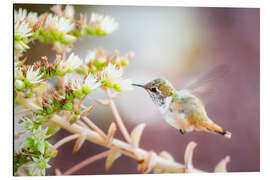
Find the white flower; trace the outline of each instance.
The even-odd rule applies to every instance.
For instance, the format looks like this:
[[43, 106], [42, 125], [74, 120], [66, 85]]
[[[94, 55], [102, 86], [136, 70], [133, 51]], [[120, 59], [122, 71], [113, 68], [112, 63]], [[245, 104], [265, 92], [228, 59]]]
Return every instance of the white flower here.
[[73, 30], [75, 26], [76, 25], [69, 20], [64, 17], [56, 16], [51, 15], [53, 14], [49, 14], [47, 17], [45, 25], [45, 29], [50, 30], [50, 29], [54, 29], [56, 31], [65, 33], [69, 32]]
[[25, 86], [24, 82], [21, 80], [16, 79], [14, 85], [15, 89], [18, 90], [24, 90]]
[[70, 86], [72, 90], [77, 91], [77, 90], [81, 90], [82, 86], [82, 78], [79, 78], [81, 77], [77, 75], [75, 76], [71, 74], [69, 74], [64, 77], [65, 84]]
[[128, 91], [133, 89], [133, 86], [131, 85], [132, 83], [132, 81], [128, 79], [124, 79], [126, 80], [122, 80], [118, 82], [120, 89], [120, 91]]
[[109, 64], [106, 68], [105, 67], [101, 74], [101, 81], [105, 82], [105, 84], [108, 83], [112, 85], [116, 85], [119, 89], [117, 90], [121, 91], [125, 91], [132, 90], [133, 88], [131, 84], [132, 83], [131, 80], [127, 79], [122, 79], [122, 76], [123, 72], [122, 68], [117, 69], [116, 66], [116, 65]]
[[21, 22], [25, 20], [27, 14], [27, 10], [26, 9], [22, 9], [20, 8], [19, 10], [14, 12], [14, 20], [17, 24], [17, 22]]
[[74, 42], [72, 41], [76, 40], [76, 37], [72, 36], [73, 35], [66, 34], [65, 36], [65, 40], [69, 42]]
[[67, 18], [71, 18], [72, 19], [74, 17], [75, 11], [73, 6], [67, 5], [65, 8], [64, 13]]
[[23, 73], [21, 69], [21, 67], [18, 67], [18, 63], [15, 63], [15, 69], [14, 73], [15, 71], [14, 77], [15, 75], [15, 79], [19, 79], [20, 80], [24, 79], [24, 77]]
[[122, 77], [121, 77], [123, 73], [123, 72], [122, 68], [116, 69], [116, 66], [111, 64], [110, 64], [105, 68], [104, 69], [102, 73], [102, 80], [106, 80], [112, 83], [113, 84], [118, 82], [122, 80]]
[[44, 159], [44, 158], [45, 157], [41, 156], [38, 158], [33, 157], [32, 160], [33, 158], [33, 163], [32, 163], [29, 165], [28, 166], [30, 171], [32, 175], [43, 175], [44, 177], [46, 170], [44, 169], [49, 168], [52, 166], [48, 164], [49, 158]]
[[[71, 50], [71, 48], [63, 44], [61, 44], [59, 41], [55, 42], [54, 47], [54, 49], [59, 53], [66, 52], [70, 52]], [[66, 36], [67, 38], [67, 33]]]
[[32, 26], [38, 22], [38, 14], [35, 12], [29, 12], [27, 16], [27, 22]]
[[20, 50], [24, 50], [29, 48], [26, 43], [27, 43], [27, 39], [28, 37], [33, 35], [32, 30], [32, 29], [30, 26], [29, 28], [29, 24], [23, 21], [24, 22], [21, 22], [17, 21], [14, 26], [14, 31], [15, 37], [14, 35], [15, 43], [15, 49]]
[[114, 31], [118, 28], [118, 23], [110, 16], [105, 16], [94, 13], [91, 15], [90, 22], [90, 26], [93, 28], [100, 28], [103, 32], [108, 33], [110, 33]]
[[84, 82], [84, 87], [88, 89], [89, 90], [93, 90], [97, 88], [101, 85], [101, 84], [102, 83], [97, 81], [97, 77], [93, 76], [95, 75], [89, 74], [86, 78]]
[[33, 32], [32, 34], [32, 29], [29, 25], [28, 23], [22, 22], [16, 22], [14, 27], [15, 35], [16, 36], [20, 38], [25, 38], [31, 36], [32, 36]]
[[82, 64], [82, 60], [77, 56], [72, 53], [67, 60], [64, 61], [64, 60], [61, 61], [58, 66], [58, 70], [63, 73], [67, 72], [67, 71], [71, 72], [77, 68]]
[[90, 60], [94, 60], [96, 58], [96, 54], [95, 51], [89, 51], [84, 61], [86, 64], [89, 64]]
[[22, 118], [23, 123], [22, 124], [22, 125], [24, 129], [23, 133], [24, 132], [32, 132], [34, 128], [34, 125], [33, 121], [28, 118]]
[[44, 129], [43, 130], [41, 126], [39, 126], [39, 128], [34, 130], [33, 132], [35, 143], [41, 142], [45, 142], [43, 141], [48, 137], [47, 135], [48, 127], [47, 127]]
[[27, 81], [31, 84], [35, 84], [41, 82], [42, 80], [43, 73], [41, 74], [40, 75], [40, 70], [39, 68], [36, 70], [35, 71], [33, 66], [32, 66], [27, 70], [26, 77]]

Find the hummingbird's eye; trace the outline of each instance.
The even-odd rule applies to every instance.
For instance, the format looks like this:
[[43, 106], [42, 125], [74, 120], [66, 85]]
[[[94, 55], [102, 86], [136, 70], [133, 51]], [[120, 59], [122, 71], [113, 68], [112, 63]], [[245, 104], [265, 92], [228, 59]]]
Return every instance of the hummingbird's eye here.
[[157, 92], [157, 88], [151, 88], [152, 93], [153, 92]]

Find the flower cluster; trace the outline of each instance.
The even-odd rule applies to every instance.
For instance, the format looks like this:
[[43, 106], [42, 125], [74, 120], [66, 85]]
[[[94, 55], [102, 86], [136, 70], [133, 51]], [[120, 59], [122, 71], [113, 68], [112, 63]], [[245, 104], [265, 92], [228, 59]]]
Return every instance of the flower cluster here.
[[48, 162], [51, 158], [56, 156], [56, 151], [52, 145], [46, 140], [51, 134], [51, 132], [48, 127], [44, 129], [40, 126], [46, 121], [44, 119], [39, 117], [40, 118], [33, 117], [32, 119], [26, 118], [22, 119], [22, 124], [24, 133], [28, 133], [32, 135], [32, 136], [26, 138], [23, 142], [21, 146], [20, 151], [15, 153], [14, 159], [15, 171], [23, 164], [27, 163], [29, 174], [34, 175], [45, 175], [45, 172], [46, 168], [50, 168], [51, 167], [48, 163]]
[[[27, 11], [25, 10], [19, 9], [19, 11], [15, 11], [14, 16], [14, 41], [15, 55], [17, 55], [17, 56], [27, 49], [29, 49], [29, 46], [27, 45], [30, 41], [34, 33], [33, 34], [33, 30], [31, 27], [30, 22], [33, 22], [34, 20], [34, 16], [32, 13], [27, 15]], [[29, 19], [28, 17], [29, 15]]]
[[19, 63], [15, 63], [15, 73], [14, 78], [15, 76], [15, 82], [14, 86], [16, 90], [21, 91], [22, 91], [27, 87], [33, 87], [33, 85], [34, 85], [41, 82], [42, 81], [43, 73], [40, 73], [40, 69], [35, 69], [33, 65], [31, 66], [27, 66], [21, 67], [20, 68]]
[[59, 61], [59, 64], [57, 64], [57, 74], [61, 76], [65, 75], [66, 73], [70, 73], [72, 72], [82, 64], [82, 60], [77, 56], [72, 53], [68, 58], [69, 59]]
[[122, 76], [123, 72], [122, 68], [117, 68], [116, 65], [109, 64], [101, 73], [101, 80], [104, 85], [108, 87], [113, 88], [117, 91], [125, 91], [132, 90], [132, 88], [131, 81], [128, 79], [122, 79]]
[[20, 9], [14, 12], [14, 30], [15, 34], [14, 38], [16, 61], [25, 50], [29, 49], [28, 43], [33, 40], [38, 39], [40, 42], [53, 44], [55, 50], [59, 53], [70, 51], [70, 45], [75, 42], [77, 38], [82, 36], [89, 35], [106, 35], [116, 30], [118, 26], [118, 23], [112, 17], [108, 16], [99, 15], [95, 13], [92, 14], [88, 24], [85, 15], [81, 15], [80, 19], [76, 20], [74, 17], [75, 11], [73, 6], [67, 5], [63, 10], [61, 5], [54, 5], [51, 9], [54, 13], [46, 13], [39, 15], [37, 13], [31, 12], [28, 13], [25, 9]]
[[89, 25], [86, 30], [92, 34], [102, 35], [106, 35], [115, 31], [118, 27], [118, 23], [110, 16], [105, 16], [94, 13], [91, 16], [89, 23]]

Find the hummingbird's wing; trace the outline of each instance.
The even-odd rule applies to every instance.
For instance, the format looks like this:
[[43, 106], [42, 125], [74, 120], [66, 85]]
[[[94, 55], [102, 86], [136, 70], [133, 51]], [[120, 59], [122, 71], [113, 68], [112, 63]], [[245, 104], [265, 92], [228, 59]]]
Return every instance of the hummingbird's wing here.
[[196, 79], [195, 79], [185, 86], [183, 89], [186, 89], [191, 93], [199, 98], [205, 105], [209, 99], [212, 99], [210, 97], [217, 93], [218, 86], [223, 83], [224, 83], [225, 78], [229, 73], [230, 69], [228, 65], [222, 64], [223, 65], [218, 65], [213, 68], [205, 73], [204, 73], [201, 75]]

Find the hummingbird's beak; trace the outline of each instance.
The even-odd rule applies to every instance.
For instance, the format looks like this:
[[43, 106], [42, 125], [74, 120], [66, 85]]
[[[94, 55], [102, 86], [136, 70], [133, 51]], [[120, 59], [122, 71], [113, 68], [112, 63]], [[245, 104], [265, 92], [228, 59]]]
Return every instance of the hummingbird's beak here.
[[145, 85], [135, 84], [131, 84], [134, 86], [141, 87], [141, 88], [145, 88]]

